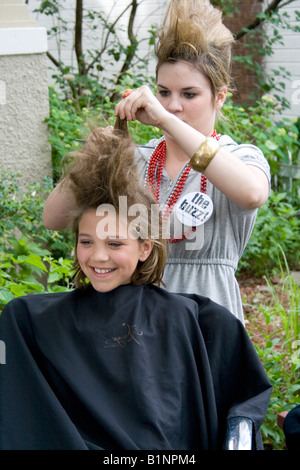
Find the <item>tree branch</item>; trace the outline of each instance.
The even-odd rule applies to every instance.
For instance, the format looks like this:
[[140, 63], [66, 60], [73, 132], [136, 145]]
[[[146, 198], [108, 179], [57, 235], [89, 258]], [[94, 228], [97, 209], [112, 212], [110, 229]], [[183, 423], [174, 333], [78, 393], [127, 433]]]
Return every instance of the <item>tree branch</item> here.
[[87, 71], [86, 70], [86, 65], [84, 59], [82, 45], [82, 29], [83, 7], [83, 0], [76, 0], [76, 6], [75, 29], [75, 51], [77, 60], [79, 75], [86, 75]]
[[114, 22], [109, 28], [106, 36], [104, 44], [102, 48], [93, 60], [88, 66], [86, 72], [88, 73], [89, 71], [99, 59], [103, 53], [106, 49], [109, 37], [115, 26], [119, 20], [130, 7], [131, 7], [132, 3], [130, 3], [120, 14]]
[[280, 4], [280, 8], [284, 7], [294, 2], [296, 0], [287, 0], [286, 2], [281, 5]]
[[[116, 81], [116, 85], [120, 84], [122, 75], [129, 69], [133, 58], [134, 58], [136, 49], [138, 42], [134, 34], [133, 29], [134, 20], [135, 18], [138, 5], [137, 0], [132, 0], [132, 7], [128, 24], [128, 30], [127, 28], [128, 37], [130, 41], [131, 48], [128, 49], [123, 65]], [[114, 91], [110, 98], [112, 102], [119, 98], [119, 93], [116, 91]]]
[[[256, 17], [252, 22], [241, 31], [235, 34], [236, 41], [237, 40], [238, 40], [245, 36], [248, 32], [250, 30], [254, 30], [266, 20], [266, 18], [260, 17]], [[272, 13], [273, 12], [286, 5], [290, 3], [292, 3], [296, 0], [291, 0], [287, 1], [283, 4], [279, 4], [283, 1], [281, 0], [272, 0], [272, 1], [268, 7], [267, 7], [263, 13], [267, 16], [265, 17], [270, 17]]]
[[63, 69], [60, 62], [55, 59], [55, 57], [48, 51], [46, 52], [47, 56], [54, 65], [62, 72], [63, 72]]
[[132, 9], [130, 15], [128, 26], [128, 37], [130, 41], [131, 47], [128, 51], [123, 65], [120, 72], [117, 80], [117, 84], [121, 83], [120, 82], [120, 79], [122, 76], [129, 68], [132, 60], [135, 55], [136, 45], [137, 47], [138, 42], [133, 32], [133, 28], [134, 20], [135, 18], [138, 5], [136, 0], [132, 0]]

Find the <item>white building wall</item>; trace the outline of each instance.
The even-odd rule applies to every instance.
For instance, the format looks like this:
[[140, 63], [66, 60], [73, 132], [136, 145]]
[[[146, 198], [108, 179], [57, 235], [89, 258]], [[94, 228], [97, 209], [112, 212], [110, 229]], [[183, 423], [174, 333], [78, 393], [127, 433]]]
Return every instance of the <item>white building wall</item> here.
[[[274, 55], [266, 58], [265, 63], [266, 72], [271, 74], [273, 69], [283, 66], [291, 73], [291, 77], [286, 81], [285, 97], [290, 101], [291, 109], [286, 111], [285, 115], [289, 117], [300, 117], [300, 34], [285, 30], [281, 33], [284, 37], [284, 45], [274, 45]], [[149, 51], [149, 47], [145, 38], [149, 38], [148, 30], [152, 24], [160, 25], [168, 0], [142, 0], [138, 9], [134, 27], [140, 41], [140, 56], [146, 56]], [[105, 12], [109, 21], [113, 21], [130, 2], [130, 0], [84, 0], [85, 9], [92, 9]], [[67, 64], [75, 66], [76, 62], [75, 58], [73, 30], [62, 34], [61, 38], [65, 41], [60, 58]], [[40, 0], [29, 0], [30, 17], [38, 22], [39, 26], [49, 27], [53, 18], [33, 12], [41, 4]], [[103, 37], [98, 29], [92, 33], [87, 30], [84, 41], [84, 47], [87, 48], [91, 45], [100, 49], [103, 44]], [[68, 25], [75, 23], [75, 0], [64, 0], [64, 9], [61, 13], [63, 18], [67, 21]], [[283, 9], [291, 15], [291, 23], [296, 25], [295, 11], [300, 9], [300, 0], [296, 0]], [[125, 46], [128, 42], [126, 28], [130, 10], [128, 10], [121, 22], [117, 24], [123, 26], [124, 32], [120, 33]], [[49, 52], [58, 60], [56, 39], [49, 37], [48, 42]], [[104, 71], [107, 78], [119, 71], [121, 64], [112, 64]], [[155, 61], [153, 58], [147, 69], [142, 72], [154, 76]], [[49, 81], [52, 74], [49, 70]], [[54, 69], [49, 60], [49, 65]]]
[[40, 181], [47, 175], [52, 176], [51, 149], [49, 141], [49, 130], [45, 120], [49, 115], [48, 79], [47, 74], [47, 40], [46, 29], [40, 27], [29, 18], [26, 5], [19, 0], [0, 0], [0, 169], [22, 175], [20, 183]]
[[[149, 53], [150, 48], [148, 42], [150, 35], [148, 31], [152, 25], [161, 23], [168, 0], [144, 0], [139, 3], [134, 23], [134, 32], [137, 36], [139, 41], [139, 57], [146, 57]], [[61, 38], [64, 42], [60, 58], [67, 65], [76, 66], [76, 59], [74, 47], [74, 27], [70, 27], [70, 25], [74, 26], [75, 20], [75, 0], [67, 0], [63, 2], [65, 8], [60, 12], [63, 19], [67, 21], [69, 31], [61, 33]], [[109, 22], [113, 22], [130, 3], [130, 0], [84, 0], [84, 7], [87, 11], [93, 9], [99, 12], [105, 13], [106, 17]], [[104, 43], [105, 35], [99, 21], [99, 28], [92, 31], [88, 28], [84, 29], [83, 46], [85, 50], [91, 48], [101, 50]], [[38, 13], [33, 13], [40, 5], [40, 0], [29, 0], [29, 8], [31, 12], [31, 18], [35, 19], [39, 25], [48, 28], [52, 25], [53, 17]], [[120, 39], [125, 46], [129, 44], [126, 28], [130, 14], [130, 7], [117, 24], [116, 28]], [[57, 44], [57, 39], [48, 37], [48, 51], [57, 59], [59, 59]], [[122, 65], [122, 61], [115, 63], [111, 57], [111, 63], [107, 68], [107, 62], [105, 62], [107, 75], [114, 73], [118, 73]], [[154, 58], [152, 59], [147, 70], [143, 70], [143, 73], [154, 74], [155, 64]], [[53, 71], [56, 68], [49, 62], [49, 65]], [[49, 71], [49, 79], [51, 76], [52, 71]]]
[[[286, 80], [279, 79], [285, 83], [284, 97], [289, 101], [291, 107], [283, 113], [285, 116], [290, 118], [294, 117], [298, 118], [300, 115], [300, 34], [292, 31], [279, 29], [279, 33], [284, 37], [284, 44], [282, 45], [278, 44], [273, 46], [274, 53], [271, 57], [267, 57], [265, 63], [265, 69], [267, 74], [274, 75], [272, 71], [283, 67], [291, 74]], [[288, 13], [290, 16], [290, 24], [294, 26], [300, 26], [300, 22], [296, 22], [295, 10], [300, 11], [300, 0], [297, 0], [285, 6], [282, 11]]]

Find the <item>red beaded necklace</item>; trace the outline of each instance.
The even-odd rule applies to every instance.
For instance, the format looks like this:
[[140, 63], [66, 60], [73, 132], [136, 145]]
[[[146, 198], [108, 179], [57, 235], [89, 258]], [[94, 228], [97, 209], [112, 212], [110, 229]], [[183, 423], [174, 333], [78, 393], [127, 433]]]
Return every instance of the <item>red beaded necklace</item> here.
[[[163, 139], [155, 149], [149, 160], [147, 172], [146, 176], [146, 180], [156, 198], [159, 203], [160, 187], [166, 154], [166, 143]], [[167, 201], [165, 210], [162, 216], [162, 220], [165, 222], [169, 216], [182, 191], [191, 168], [188, 163], [184, 167], [173, 191]], [[196, 227], [192, 227], [189, 231], [184, 234], [181, 238], [173, 239], [168, 240], [172, 243], [176, 243], [185, 239], [196, 230]], [[206, 191], [207, 178], [201, 173], [201, 182], [200, 191], [205, 193]], [[211, 136], [219, 140], [220, 136], [218, 136], [215, 129]]]

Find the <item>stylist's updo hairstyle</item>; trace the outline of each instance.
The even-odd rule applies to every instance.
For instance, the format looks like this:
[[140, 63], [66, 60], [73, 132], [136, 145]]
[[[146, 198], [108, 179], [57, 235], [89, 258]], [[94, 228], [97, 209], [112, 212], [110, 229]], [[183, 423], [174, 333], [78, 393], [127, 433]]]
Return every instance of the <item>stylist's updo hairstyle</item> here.
[[229, 90], [231, 86], [231, 50], [234, 40], [232, 33], [229, 30], [222, 22], [222, 14], [218, 9], [214, 8], [208, 0], [171, 0], [166, 12], [164, 20], [162, 25], [158, 32], [155, 50], [157, 59], [156, 74], [163, 63], [181, 61], [186, 62], [196, 67], [210, 82], [213, 97], [216, 97], [220, 89], [225, 85]]

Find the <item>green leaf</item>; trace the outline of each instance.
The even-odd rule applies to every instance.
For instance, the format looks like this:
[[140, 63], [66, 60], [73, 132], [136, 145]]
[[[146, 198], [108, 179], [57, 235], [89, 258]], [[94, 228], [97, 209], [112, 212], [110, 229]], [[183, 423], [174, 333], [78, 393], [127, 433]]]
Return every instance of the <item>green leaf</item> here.
[[14, 298], [14, 296], [9, 290], [2, 288], [0, 288], [0, 300], [2, 300], [6, 303], [10, 301]]
[[265, 144], [270, 150], [276, 150], [278, 147], [279, 146], [275, 143], [269, 140], [267, 140], [266, 139]]
[[43, 270], [43, 271], [47, 272], [47, 269], [43, 263], [40, 257], [41, 256], [36, 255], [32, 253], [23, 261], [26, 263], [32, 265], [38, 268]]

